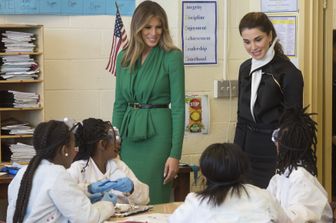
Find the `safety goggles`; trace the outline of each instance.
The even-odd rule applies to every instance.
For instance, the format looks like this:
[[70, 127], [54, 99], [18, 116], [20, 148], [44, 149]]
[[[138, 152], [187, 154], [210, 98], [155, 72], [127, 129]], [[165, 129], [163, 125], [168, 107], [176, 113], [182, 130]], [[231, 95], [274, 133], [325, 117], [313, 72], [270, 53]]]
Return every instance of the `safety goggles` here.
[[121, 139], [120, 134], [118, 128], [117, 128], [113, 126], [113, 130], [115, 135], [115, 138], [117, 143], [121, 143]]
[[280, 128], [276, 129], [275, 129], [272, 134], [272, 138], [271, 138], [274, 143], [278, 143], [281, 147], [282, 148], [287, 149], [285, 150], [296, 151], [301, 151], [305, 150], [301, 148], [297, 148], [289, 146], [288, 146], [280, 142], [279, 141], [280, 137], [279, 133], [280, 135]]
[[63, 120], [64, 123], [69, 127], [69, 131], [75, 133], [77, 129], [77, 128], [80, 124], [81, 123], [74, 121], [76, 120], [71, 118], [65, 117]]
[[118, 128], [114, 127], [110, 121], [106, 121], [105, 124], [107, 125], [108, 129], [106, 133], [106, 136], [109, 138], [114, 139], [115, 142], [120, 144], [121, 143], [121, 139]]
[[[75, 119], [70, 118], [66, 117], [63, 120], [63, 121], [69, 128], [69, 133], [71, 132], [75, 134], [77, 129], [80, 124], [80, 122], [76, 122]], [[75, 151], [78, 152], [79, 150], [78, 145], [75, 145]]]
[[279, 138], [279, 136], [280, 128], [278, 128], [273, 131], [271, 139], [273, 140], [271, 141], [275, 143], [278, 142]]

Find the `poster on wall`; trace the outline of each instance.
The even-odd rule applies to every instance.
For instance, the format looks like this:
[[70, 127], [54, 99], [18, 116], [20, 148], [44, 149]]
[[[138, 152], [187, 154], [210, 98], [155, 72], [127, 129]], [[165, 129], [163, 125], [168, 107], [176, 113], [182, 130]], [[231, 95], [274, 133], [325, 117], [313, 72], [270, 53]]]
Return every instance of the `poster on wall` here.
[[185, 131], [189, 133], [198, 133], [207, 134], [209, 129], [209, 115], [208, 96], [206, 95], [186, 95], [185, 100], [185, 107], [186, 105], [185, 114]]
[[184, 54], [184, 63], [187, 65], [212, 64], [217, 64], [217, 1], [182, 1], [182, 47]]
[[296, 56], [296, 16], [269, 16], [269, 18], [272, 22], [273, 24], [283, 49], [285, 55], [293, 57]]
[[261, 5], [261, 11], [264, 12], [297, 12], [298, 10], [298, 1], [296, 0], [262, 0], [260, 1]]
[[42, 0], [0, 0], [0, 14], [9, 15], [35, 14], [46, 15], [115, 15], [116, 10], [115, 6], [115, 2], [117, 2], [120, 12], [124, 16], [128, 15], [132, 15], [135, 8], [135, 0], [121, 0], [117, 1], [107, 0]]

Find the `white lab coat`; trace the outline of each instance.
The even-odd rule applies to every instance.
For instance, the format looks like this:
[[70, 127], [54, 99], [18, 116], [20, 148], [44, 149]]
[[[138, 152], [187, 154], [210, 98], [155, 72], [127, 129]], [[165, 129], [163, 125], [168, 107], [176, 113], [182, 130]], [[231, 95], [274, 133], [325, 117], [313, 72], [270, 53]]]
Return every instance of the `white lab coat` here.
[[[142, 205], [149, 203], [149, 187], [145, 184], [138, 180], [130, 168], [122, 161], [118, 158], [113, 159], [108, 161], [106, 168], [106, 173], [102, 173], [96, 165], [93, 159], [89, 158], [88, 166], [86, 166], [87, 160], [83, 160], [75, 161], [68, 170], [70, 174], [85, 192], [88, 193], [87, 188], [88, 185], [103, 179], [109, 179], [113, 181], [123, 177], [129, 177], [133, 181], [134, 187], [133, 193], [131, 195], [127, 196], [118, 191], [112, 190], [110, 191], [118, 196], [118, 203], [128, 203]], [[84, 166], [86, 167], [84, 172], [82, 171]]]
[[[42, 160], [34, 175], [30, 196], [24, 220], [25, 223], [47, 222], [50, 223], [55, 222], [59, 223], [76, 222], [102, 222], [115, 213], [113, 203], [105, 201], [97, 202], [96, 204], [92, 205], [87, 197], [78, 186], [67, 172], [63, 166], [54, 164], [46, 160]], [[15, 210], [18, 192], [23, 175], [26, 170], [27, 166], [21, 168], [8, 187], [8, 196], [7, 223], [12, 223]]]
[[231, 192], [229, 192], [227, 197], [223, 203], [219, 206], [214, 207], [209, 205], [206, 198], [202, 203], [199, 197], [196, 197], [196, 193], [189, 193], [186, 198], [184, 203], [179, 207], [175, 211], [169, 218], [169, 223], [184, 223], [188, 222], [197, 223], [241, 223], [245, 222], [266, 223], [274, 222], [285, 223], [290, 221], [281, 207], [275, 200], [270, 193], [265, 190], [249, 184], [245, 184], [246, 191], [248, 192], [248, 195], [243, 191], [240, 198], [235, 194], [231, 196]]
[[277, 174], [271, 178], [269, 185], [267, 189], [281, 204], [288, 216], [296, 223], [310, 222], [319, 223], [327, 223], [332, 222], [332, 216], [333, 216], [331, 208], [328, 202], [327, 194], [325, 190], [315, 177], [309, 173], [304, 167], [298, 167], [297, 171], [295, 168], [287, 179], [288, 169], [281, 175]]

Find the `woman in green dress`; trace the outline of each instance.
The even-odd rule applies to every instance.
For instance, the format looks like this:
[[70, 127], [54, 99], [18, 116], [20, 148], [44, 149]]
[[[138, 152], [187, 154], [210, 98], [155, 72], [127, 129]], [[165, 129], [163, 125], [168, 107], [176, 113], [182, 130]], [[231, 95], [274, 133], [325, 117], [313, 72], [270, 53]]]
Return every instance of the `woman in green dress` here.
[[184, 131], [185, 107], [184, 68], [182, 52], [174, 45], [168, 29], [167, 15], [160, 5], [151, 1], [143, 1], [136, 9], [131, 20], [131, 32], [129, 46], [119, 54], [117, 59], [115, 99], [113, 113], [113, 125], [119, 128], [122, 140], [121, 153], [121, 158], [133, 171], [141, 181], [149, 185], [151, 204], [164, 203], [169, 201], [172, 188], [172, 182], [178, 171], [178, 165], [181, 154]]

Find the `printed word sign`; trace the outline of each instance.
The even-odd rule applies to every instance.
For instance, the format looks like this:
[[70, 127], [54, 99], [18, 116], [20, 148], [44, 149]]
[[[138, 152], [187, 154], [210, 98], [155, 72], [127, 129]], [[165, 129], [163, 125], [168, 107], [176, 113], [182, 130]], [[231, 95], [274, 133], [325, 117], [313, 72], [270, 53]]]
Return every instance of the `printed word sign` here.
[[217, 5], [216, 1], [183, 1], [182, 4], [183, 15], [182, 24], [182, 46], [184, 53], [184, 63], [188, 65], [199, 64], [217, 64]]

